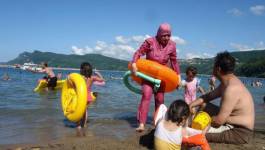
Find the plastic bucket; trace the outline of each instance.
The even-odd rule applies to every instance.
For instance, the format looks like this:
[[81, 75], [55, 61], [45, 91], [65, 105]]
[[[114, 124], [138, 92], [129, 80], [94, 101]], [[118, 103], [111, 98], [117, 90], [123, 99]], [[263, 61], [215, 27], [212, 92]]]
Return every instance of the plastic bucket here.
[[195, 116], [195, 117], [192, 122], [192, 128], [196, 129], [201, 130], [205, 129], [211, 122], [211, 118], [208, 113], [201, 111]]

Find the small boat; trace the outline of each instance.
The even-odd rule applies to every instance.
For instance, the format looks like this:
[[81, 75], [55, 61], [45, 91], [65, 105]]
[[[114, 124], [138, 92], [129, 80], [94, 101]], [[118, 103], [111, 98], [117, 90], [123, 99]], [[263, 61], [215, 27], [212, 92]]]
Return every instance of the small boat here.
[[42, 69], [40, 66], [40, 65], [32, 63], [33, 62], [28, 62], [30, 63], [24, 63], [20, 68], [23, 70], [37, 71], [41, 71]]

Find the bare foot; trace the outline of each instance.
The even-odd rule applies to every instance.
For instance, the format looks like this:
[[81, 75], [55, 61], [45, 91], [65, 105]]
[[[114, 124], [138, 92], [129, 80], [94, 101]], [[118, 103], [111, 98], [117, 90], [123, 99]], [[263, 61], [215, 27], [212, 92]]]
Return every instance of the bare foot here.
[[82, 136], [84, 136], [85, 138], [86, 134], [86, 131], [83, 127], [82, 132]]
[[76, 133], [77, 137], [81, 137], [83, 134], [82, 135], [82, 131], [81, 127], [77, 127], [77, 131], [76, 129], [77, 132]]
[[137, 133], [138, 132], [141, 132], [145, 130], [144, 124], [141, 123], [138, 128], [136, 128]]

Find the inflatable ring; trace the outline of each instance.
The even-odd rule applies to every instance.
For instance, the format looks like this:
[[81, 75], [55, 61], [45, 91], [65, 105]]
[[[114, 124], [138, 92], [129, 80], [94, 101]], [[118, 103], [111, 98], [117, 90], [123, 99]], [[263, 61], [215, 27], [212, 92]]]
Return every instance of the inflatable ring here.
[[87, 88], [86, 83], [84, 79], [80, 74], [76, 73], [73, 73], [69, 75], [67, 80], [64, 84], [62, 90], [61, 99], [62, 109], [64, 114], [67, 119], [73, 122], [77, 122], [80, 121], [84, 114], [86, 110], [87, 102]]
[[95, 81], [94, 80], [93, 85], [101, 86], [104, 86], [106, 84], [105, 81]]
[[[34, 90], [34, 92], [39, 92], [47, 87], [48, 83], [44, 78], [42, 81], [41, 79], [37, 86]], [[62, 88], [65, 81], [66, 80], [57, 80], [57, 83], [55, 89], [58, 90], [56, 89], [61, 89]]]
[[[140, 72], [136, 72], [136, 76], [143, 79], [148, 81], [154, 84], [154, 90], [155, 92], [159, 89], [161, 81], [161, 80], [156, 79], [146, 75]], [[132, 74], [131, 71], [127, 71], [124, 76], [123, 79], [123, 81], [126, 87], [130, 90], [138, 94], [141, 94], [142, 93], [141, 89], [138, 88], [133, 86], [129, 83], [129, 78], [131, 75]]]
[[[178, 74], [174, 71], [166, 66], [150, 60], [143, 59], [139, 59], [136, 63], [136, 65], [138, 69], [138, 71], [153, 78], [161, 80], [161, 85], [160, 89], [164, 91], [165, 92], [170, 92], [176, 89], [179, 85], [179, 79], [180, 81]], [[132, 79], [141, 85], [143, 81], [144, 80], [134, 75], [132, 75]], [[129, 68], [131, 71], [131, 66], [129, 63]]]

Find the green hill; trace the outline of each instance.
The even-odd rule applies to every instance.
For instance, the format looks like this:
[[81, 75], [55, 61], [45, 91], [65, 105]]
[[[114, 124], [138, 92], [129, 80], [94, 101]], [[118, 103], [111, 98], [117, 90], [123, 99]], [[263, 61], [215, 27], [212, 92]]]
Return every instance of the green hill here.
[[125, 70], [127, 69], [128, 61], [117, 59], [112, 58], [104, 56], [97, 54], [77, 55], [71, 54], [73, 55], [58, 54], [49, 52], [45, 52], [35, 51], [33, 53], [25, 52], [21, 53], [18, 57], [13, 60], [7, 62], [7, 64], [22, 64], [26, 62], [31, 62], [31, 61], [37, 64], [39, 64], [42, 62], [48, 62], [49, 66], [58, 67], [62, 67], [79, 68], [81, 63], [86, 61], [91, 63], [92, 64], [94, 68], [106, 70]]
[[[64, 67], [79, 68], [80, 64], [85, 61], [89, 62], [98, 69], [111, 70], [127, 70], [128, 61], [112, 58], [104, 56], [98, 54], [76, 55], [72, 54], [72, 55], [59, 54], [48, 52], [35, 51], [31, 53], [27, 52], [21, 53], [18, 57], [13, 60], [7, 62], [7, 64], [21, 64], [32, 61], [33, 62], [39, 64], [42, 62], [48, 62], [49, 66], [60, 67]], [[265, 77], [265, 50], [257, 50], [253, 51], [249, 51], [231, 52], [231, 55], [235, 57], [237, 65], [236, 66], [236, 74], [241, 76], [254, 77]], [[185, 73], [185, 69], [190, 65], [195, 66], [200, 74], [211, 74], [213, 66], [214, 60], [213, 58], [202, 59], [201, 58], [188, 59], [190, 60], [180, 59], [179, 61], [182, 74]]]
[[[247, 51], [231, 52], [231, 54], [236, 60], [236, 68], [235, 73], [240, 76], [255, 77], [265, 77], [265, 50], [254, 50], [252, 51]], [[195, 66], [200, 74], [211, 74], [212, 72], [213, 65], [214, 61], [214, 58], [200, 59], [202, 58], [193, 58], [195, 59], [186, 60], [182, 60], [180, 61], [181, 67], [182, 72], [185, 72], [185, 68], [189, 65]]]

